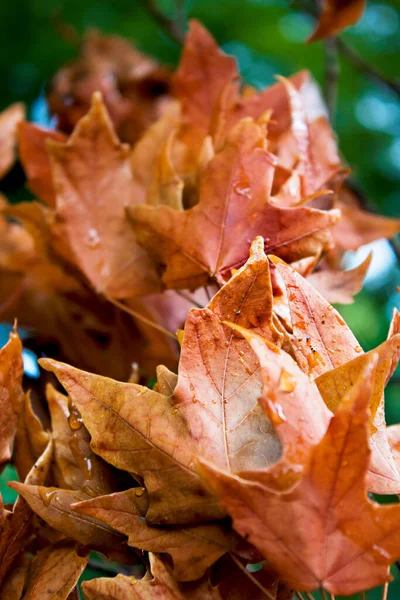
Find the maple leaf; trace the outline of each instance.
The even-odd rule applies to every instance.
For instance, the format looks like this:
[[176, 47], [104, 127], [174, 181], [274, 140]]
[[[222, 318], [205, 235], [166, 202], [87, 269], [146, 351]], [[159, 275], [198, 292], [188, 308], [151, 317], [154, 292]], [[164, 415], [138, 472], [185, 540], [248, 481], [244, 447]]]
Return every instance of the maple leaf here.
[[70, 546], [58, 547], [52, 547], [50, 546], [39, 551], [34, 558], [30, 568], [24, 595], [25, 600], [67, 600], [71, 591], [73, 590], [86, 566], [87, 562], [87, 556], [78, 553], [76, 549]]
[[317, 26], [307, 41], [309, 42], [318, 41], [336, 35], [346, 28], [356, 23], [360, 19], [366, 4], [366, 0], [324, 0], [322, 4], [322, 11], [318, 19]]
[[236, 62], [235, 58], [224, 54], [218, 47], [215, 41], [206, 29], [197, 20], [191, 20], [186, 38], [180, 63], [172, 79], [173, 94], [178, 98], [182, 105], [183, 116], [188, 123], [198, 128], [205, 136], [208, 132], [211, 118], [214, 107], [224, 87], [232, 81], [238, 75]]
[[0, 444], [0, 468], [3, 468], [5, 463], [10, 460], [12, 453], [13, 445], [17, 427], [18, 417], [22, 407], [23, 398], [22, 387], [23, 364], [22, 359], [22, 345], [16, 329], [10, 333], [10, 337], [7, 343], [0, 351], [0, 429], [1, 433]]
[[[290, 338], [291, 347], [297, 362], [303, 371], [314, 377], [326, 374], [322, 382], [321, 390], [327, 397], [328, 406], [337, 407], [339, 389], [346, 391], [363, 363], [362, 348], [341, 316], [312, 286], [308, 281], [283, 262], [271, 257], [287, 289], [287, 299], [291, 317], [292, 334]], [[396, 468], [387, 438], [383, 399], [377, 408], [377, 400], [383, 395], [382, 377], [390, 377], [392, 370], [391, 363], [397, 360], [397, 338], [381, 348], [381, 360], [373, 395], [371, 408], [374, 415], [373, 424], [375, 432], [371, 437], [371, 444], [373, 451], [369, 479], [370, 490], [379, 493], [397, 493], [400, 489], [400, 475]], [[394, 330], [390, 334], [398, 333], [398, 319], [395, 314], [393, 321]], [[360, 361], [354, 361], [358, 356]]]
[[170, 74], [168, 69], [160, 66], [154, 59], [139, 52], [128, 40], [114, 35], [104, 36], [94, 29], [90, 29], [84, 36], [77, 59], [62, 67], [55, 75], [47, 88], [47, 100], [51, 114], [56, 115], [59, 128], [69, 134], [89, 109], [93, 92], [98, 91], [102, 93], [108, 111], [121, 139], [130, 143], [135, 142], [151, 123], [161, 116], [169, 103], [168, 95]]
[[49, 359], [41, 361], [43, 367], [54, 372], [73, 400], [92, 438], [91, 447], [94, 452], [116, 467], [143, 478], [150, 500], [150, 506], [145, 518], [151, 523], [184, 523], [211, 519], [223, 516], [214, 499], [207, 494], [194, 471], [194, 447], [182, 417], [173, 406], [169, 397], [137, 384], [122, 383], [87, 373]]
[[217, 590], [213, 588], [207, 580], [179, 585], [174, 579], [165, 564], [155, 554], [149, 553], [151, 575], [145, 577], [139, 581], [133, 577], [129, 577], [121, 574], [114, 578], [103, 578], [95, 579], [83, 583], [82, 588], [87, 600], [124, 600], [131, 597], [139, 597], [145, 600], [152, 600], [157, 598], [161, 600], [204, 600], [222, 600]]
[[[33, 527], [32, 520], [32, 510], [22, 497], [18, 497], [14, 504], [12, 512], [7, 513], [3, 520], [0, 516], [0, 528], [1, 532], [0, 541], [0, 586], [10, 568], [19, 555], [23, 552], [28, 542]], [[31, 485], [42, 485], [46, 480], [48, 476], [51, 464], [53, 452], [52, 442], [50, 441], [44, 452], [32, 468], [25, 480], [25, 483]], [[0, 503], [2, 505], [1, 496]]]
[[4, 177], [13, 165], [16, 159], [16, 152], [17, 130], [18, 123], [24, 120], [25, 116], [25, 107], [20, 102], [12, 105], [0, 113], [0, 179]]
[[70, 508], [72, 504], [88, 499], [88, 494], [83, 491], [73, 490], [64, 490], [52, 487], [47, 487], [12, 481], [8, 485], [18, 492], [31, 508], [39, 516], [54, 529], [86, 546], [99, 551], [114, 560], [135, 564], [135, 555], [124, 548], [124, 538], [109, 527], [92, 518], [81, 515]]
[[[268, 203], [275, 166], [275, 158], [268, 152], [263, 128], [248, 120], [244, 120], [234, 128], [224, 149], [211, 160], [204, 172], [200, 184], [200, 199], [198, 205], [186, 211], [177, 211], [168, 207], [130, 206], [128, 212], [133, 222], [138, 241], [150, 251], [159, 261], [167, 266], [163, 279], [167, 287], [195, 289], [213, 277], [221, 282], [231, 269], [240, 267], [247, 257], [250, 241], [257, 235], [263, 235], [266, 250], [294, 260], [317, 253], [326, 245], [329, 239], [329, 227], [335, 223], [339, 215], [334, 211], [329, 212], [308, 208], [281, 208]], [[154, 235], [160, 243], [154, 247]], [[209, 232], [205, 238], [204, 231]]]
[[353, 296], [360, 292], [362, 288], [363, 281], [368, 271], [372, 258], [372, 253], [370, 253], [363, 262], [355, 268], [345, 271], [336, 271], [324, 270], [309, 274], [306, 278], [320, 294], [330, 303], [349, 304], [354, 301]]
[[216, 524], [209, 524], [178, 528], [161, 528], [148, 525], [144, 518], [148, 508], [149, 501], [144, 488], [134, 488], [122, 492], [90, 499], [71, 506], [80, 513], [100, 520], [119, 532], [127, 536], [129, 545], [135, 548], [152, 552], [169, 554], [173, 561], [173, 575], [177, 581], [190, 581], [200, 578], [213, 563], [224, 554], [233, 549], [235, 539], [232, 532]]
[[46, 397], [51, 418], [52, 438], [54, 442], [54, 463], [55, 475], [58, 486], [64, 489], [80, 490], [91, 495], [100, 495], [110, 493], [116, 489], [115, 477], [110, 471], [110, 467], [97, 456], [93, 452], [90, 447], [90, 436], [83, 424], [79, 414], [72, 402], [68, 397], [54, 389], [49, 383], [46, 388]]
[[20, 159], [28, 179], [27, 185], [31, 191], [50, 207], [55, 207], [56, 203], [55, 191], [52, 180], [50, 160], [46, 148], [46, 140], [50, 139], [61, 142], [65, 142], [67, 138], [63, 133], [45, 128], [24, 121], [18, 124], [18, 142]]
[[[397, 536], [397, 530], [391, 539], [387, 526], [390, 520], [393, 527], [394, 515], [400, 516], [398, 506], [389, 507], [388, 516], [384, 518], [385, 508], [370, 502], [367, 497], [365, 479], [370, 454], [368, 443], [369, 438], [367, 408], [370, 400], [372, 375], [377, 358], [373, 355], [357, 383], [346, 396], [332, 419], [322, 440], [310, 450], [308, 461], [298, 484], [277, 495], [262, 483], [263, 471], [260, 472], [260, 482], [253, 476], [251, 481], [242, 476], [234, 476], [217, 469], [210, 463], [202, 463], [202, 471], [211, 489], [220, 496], [222, 503], [232, 517], [235, 529], [261, 551], [288, 584], [296, 589], [311, 590], [323, 587], [333, 593], [348, 594], [388, 581], [390, 562], [396, 551], [377, 561], [370, 534], [368, 548], [362, 543], [366, 524], [357, 517], [358, 537], [356, 543], [351, 519], [354, 514], [368, 514], [371, 531], [376, 534], [381, 515], [388, 540], [383, 546], [393, 548], [392, 543]], [[352, 537], [347, 533], [350, 525]]]
[[56, 210], [64, 224], [68, 239], [80, 267], [94, 287], [99, 293], [118, 298], [124, 298], [156, 291], [159, 287], [157, 276], [151, 263], [144, 251], [137, 246], [134, 234], [125, 216], [125, 205], [135, 202], [135, 187], [129, 164], [129, 149], [119, 143], [99, 94], [94, 94], [91, 110], [78, 124], [74, 132], [66, 144], [51, 142], [47, 144], [52, 166], [53, 179], [56, 190]]
[[49, 442], [50, 437], [49, 433], [45, 431], [41, 422], [33, 409], [29, 392], [24, 395], [22, 400], [22, 404], [18, 419], [15, 440], [15, 446], [13, 460], [15, 466], [20, 480], [24, 481], [36, 461], [43, 453]]

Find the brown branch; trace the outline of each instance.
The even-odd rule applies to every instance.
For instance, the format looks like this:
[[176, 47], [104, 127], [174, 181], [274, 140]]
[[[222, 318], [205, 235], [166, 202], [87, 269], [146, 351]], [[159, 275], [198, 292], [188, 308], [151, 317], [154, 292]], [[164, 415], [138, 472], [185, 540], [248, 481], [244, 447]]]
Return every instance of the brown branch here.
[[338, 58], [337, 39], [336, 37], [331, 37], [326, 40], [324, 45], [325, 49], [325, 59], [326, 63], [325, 80], [325, 98], [331, 123], [334, 124], [335, 116], [338, 82], [340, 73], [340, 66]]
[[139, 0], [143, 7], [158, 24], [161, 28], [171, 39], [180, 44], [183, 44], [184, 40], [184, 32], [181, 26], [181, 19], [179, 13], [177, 19], [171, 19], [162, 12], [159, 7], [156, 0]]
[[126, 312], [136, 319], [153, 328], [161, 332], [168, 337], [177, 340], [176, 335], [156, 322], [149, 319], [140, 313], [136, 311], [130, 307], [119, 301], [109, 296], [105, 295], [106, 300], [113, 304], [118, 308]]
[[393, 81], [382, 73], [376, 68], [361, 57], [355, 49], [346, 42], [344, 42], [341, 38], [337, 38], [337, 47], [340, 53], [358, 70], [363, 73], [376, 82], [386, 87], [396, 94], [400, 99], [400, 83]]
[[182, 290], [176, 290], [176, 293], [179, 295], [191, 304], [201, 309], [205, 307], [204, 306], [198, 302], [192, 297], [188, 294]]
[[230, 553], [230, 555], [232, 559], [244, 574], [251, 580], [253, 584], [261, 590], [265, 595], [267, 597], [271, 600], [273, 600], [276, 596], [271, 593], [247, 570], [236, 556], [232, 553]]

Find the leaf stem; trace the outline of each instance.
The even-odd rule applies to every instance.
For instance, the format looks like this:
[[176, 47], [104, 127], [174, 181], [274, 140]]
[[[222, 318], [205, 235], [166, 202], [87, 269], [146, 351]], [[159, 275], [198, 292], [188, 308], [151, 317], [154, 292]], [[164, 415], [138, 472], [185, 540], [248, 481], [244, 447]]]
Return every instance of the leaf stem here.
[[140, 2], [150, 15], [158, 24], [162, 29], [171, 39], [180, 44], [183, 44], [184, 40], [184, 32], [180, 25], [177, 18], [176, 20], [168, 18], [160, 9], [158, 5], [156, 0], [140, 0]]
[[198, 302], [188, 294], [182, 290], [176, 290], [177, 294], [179, 295], [190, 303], [197, 307], [201, 309], [205, 307], [204, 306]]
[[340, 68], [338, 57], [337, 41], [337, 37], [331, 37], [326, 40], [324, 45], [325, 49], [326, 70], [325, 75], [325, 97], [331, 123], [333, 124], [335, 120], [335, 116], [338, 82], [339, 82]]
[[274, 600], [275, 599], [275, 595], [274, 595], [270, 592], [259, 582], [257, 580], [243, 565], [232, 552], [230, 555], [232, 559], [243, 573], [251, 580], [253, 584], [259, 588], [270, 600]]
[[390, 583], [386, 582], [383, 587], [382, 594], [382, 599], [380, 600], [387, 600], [388, 596], [388, 588], [389, 584]]
[[125, 311], [133, 317], [144, 323], [149, 326], [154, 328], [176, 341], [176, 335], [156, 322], [149, 319], [125, 304], [115, 299], [105, 295], [105, 298], [111, 303], [121, 310]]

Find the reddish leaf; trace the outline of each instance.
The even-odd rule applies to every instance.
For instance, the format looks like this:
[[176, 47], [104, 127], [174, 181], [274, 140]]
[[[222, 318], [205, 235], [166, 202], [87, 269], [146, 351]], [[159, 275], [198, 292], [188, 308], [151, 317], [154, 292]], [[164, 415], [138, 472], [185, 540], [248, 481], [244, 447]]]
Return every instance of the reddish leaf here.
[[17, 126], [25, 117], [25, 109], [23, 104], [17, 103], [9, 107], [0, 114], [0, 179], [4, 177], [13, 165], [16, 159]]
[[324, 0], [322, 4], [322, 12], [319, 17], [318, 23], [315, 29], [307, 41], [309, 42], [321, 40], [339, 33], [344, 29], [356, 23], [360, 19], [366, 4], [366, 0]]

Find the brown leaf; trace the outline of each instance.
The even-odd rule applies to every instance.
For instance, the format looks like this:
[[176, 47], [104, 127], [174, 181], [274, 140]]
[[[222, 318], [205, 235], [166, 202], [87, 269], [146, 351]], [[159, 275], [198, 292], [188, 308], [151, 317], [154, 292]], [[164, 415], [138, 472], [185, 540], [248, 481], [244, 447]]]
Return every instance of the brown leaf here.
[[306, 279], [283, 262], [271, 257], [272, 260], [286, 287], [293, 331], [293, 335], [291, 339], [296, 360], [304, 372], [317, 376], [352, 359], [362, 352], [362, 348], [340, 315], [317, 291]]
[[10, 333], [9, 341], [0, 351], [0, 469], [4, 468], [4, 463], [8, 462], [11, 458], [18, 419], [21, 410], [23, 399], [23, 395], [21, 386], [22, 382], [23, 369], [22, 354], [22, 345], [16, 329]]
[[134, 234], [125, 216], [125, 205], [136, 203], [134, 182], [130, 169], [128, 147], [120, 144], [99, 94], [94, 94], [90, 112], [79, 122], [74, 132], [66, 144], [47, 142], [51, 158], [53, 178], [56, 189], [56, 200], [57, 212], [63, 221], [68, 238], [79, 265], [98, 293], [118, 298], [124, 298], [152, 292], [158, 290], [158, 281], [152, 265], [143, 250], [137, 246]]
[[91, 27], [86, 33], [82, 41], [79, 56], [73, 61], [63, 66], [56, 74], [48, 86], [46, 95], [51, 114], [56, 115], [59, 128], [69, 134], [77, 123], [86, 113], [90, 107], [92, 95], [95, 91], [100, 91], [103, 95], [106, 107], [121, 139], [130, 143], [135, 142], [147, 127], [161, 116], [169, 103], [168, 95], [170, 74], [168, 69], [162, 67], [152, 58], [141, 53], [126, 39], [113, 35], [106, 36]]
[[76, 490], [80, 490], [93, 496], [112, 493], [115, 482], [108, 465], [92, 452], [90, 445], [90, 436], [83, 424], [78, 412], [68, 397], [55, 390], [49, 383], [46, 389], [46, 397], [50, 413], [55, 452], [54, 460], [57, 483], [59, 487]]
[[13, 460], [15, 466], [20, 480], [24, 481], [35, 463], [45, 450], [50, 438], [49, 433], [45, 431], [39, 418], [33, 410], [29, 392], [24, 395], [21, 410], [18, 419], [15, 442], [15, 450]]
[[353, 296], [361, 291], [363, 281], [366, 275], [372, 259], [372, 254], [371, 252], [362, 263], [353, 269], [345, 271], [335, 271], [323, 270], [308, 276], [307, 279], [320, 294], [330, 303], [349, 304], [354, 302]]
[[66, 547], [55, 548], [49, 547], [42, 550], [36, 555], [32, 562], [28, 578], [27, 586], [22, 600], [66, 600], [77, 583], [80, 576], [84, 570], [87, 563], [87, 556], [83, 556], [78, 554], [75, 548], [66, 546]]
[[148, 499], [144, 488], [134, 488], [122, 492], [87, 500], [71, 507], [82, 514], [98, 519], [129, 538], [127, 543], [132, 547], [152, 552], [169, 554], [173, 561], [173, 576], [179, 581], [191, 581], [202, 577], [207, 569], [219, 558], [233, 548], [233, 538], [231, 532], [216, 524], [210, 524], [181, 528], [166, 528], [154, 527], [147, 524], [144, 517], [148, 508]]
[[[24, 550], [29, 541], [32, 530], [32, 511], [28, 505], [22, 497], [18, 497], [14, 505], [12, 512], [8, 513], [6, 518], [1, 527], [0, 546], [0, 585], [9, 569], [16, 559]], [[46, 449], [42, 455], [32, 468], [25, 481], [27, 484], [38, 485], [42, 485], [46, 481], [51, 464], [53, 453], [53, 446], [51, 440]]]
[[346, 28], [356, 23], [361, 17], [366, 4], [366, 0], [324, 0], [322, 4], [322, 11], [319, 17], [317, 25], [307, 42], [319, 41], [328, 37], [336, 35]]
[[125, 600], [129, 599], [137, 600], [221, 600], [221, 597], [216, 589], [212, 588], [208, 581], [202, 581], [178, 585], [165, 565], [155, 554], [149, 555], [152, 578], [146, 577], [139, 581], [134, 578], [123, 575], [118, 575], [114, 578], [103, 578], [95, 579], [83, 583], [82, 587], [86, 600]]
[[16, 159], [17, 126], [19, 122], [23, 121], [25, 117], [25, 109], [24, 105], [20, 103], [16, 103], [9, 107], [0, 114], [0, 179], [4, 177], [13, 165]]
[[[372, 357], [357, 383], [343, 401], [322, 440], [311, 449], [307, 466], [299, 483], [285, 493], [275, 494], [255, 479], [251, 481], [230, 475], [214, 468], [209, 462], [202, 467], [208, 483], [219, 496], [232, 517], [236, 530], [256, 546], [279, 573], [289, 586], [302, 590], [312, 590], [323, 586], [332, 593], [346, 595], [381, 584], [389, 579], [389, 565], [393, 555], [389, 555], [385, 558], [370, 546], [364, 547], [361, 539], [364, 534], [365, 523], [357, 517], [359, 538], [356, 543], [348, 535], [347, 528], [354, 514], [369, 514], [369, 508], [374, 512], [379, 523], [378, 514], [384, 517], [385, 507], [371, 504], [366, 494], [365, 477], [370, 454], [368, 446], [369, 429], [366, 411], [370, 400], [371, 382], [376, 357]], [[390, 508], [399, 518], [400, 508], [395, 506]], [[392, 543], [388, 540], [384, 547]]]
[[224, 87], [237, 76], [237, 66], [234, 58], [223, 53], [207, 30], [197, 20], [191, 20], [189, 31], [187, 35], [179, 67], [174, 74], [172, 81], [174, 95], [178, 98], [182, 105], [183, 116], [187, 123], [199, 129], [205, 136], [208, 132], [209, 126], [214, 107]]
[[190, 434], [196, 445], [196, 455], [208, 458], [219, 466], [234, 472], [242, 469], [267, 467], [278, 459], [280, 452], [280, 445], [270, 422], [258, 405], [258, 399], [261, 394], [261, 379], [257, 358], [248, 348], [247, 343], [228, 326], [222, 324], [223, 321], [229, 321], [258, 333], [265, 339], [277, 342], [279, 337], [272, 324], [272, 293], [268, 262], [263, 250], [263, 238], [256, 238], [252, 245], [249, 260], [214, 297], [204, 309], [191, 309], [186, 320], [180, 358], [178, 381], [173, 393], [172, 402], [186, 421]]
[[43, 367], [54, 372], [70, 396], [81, 414], [84, 423], [92, 437], [91, 447], [94, 452], [116, 467], [143, 478], [150, 500], [150, 506], [145, 518], [151, 523], [190, 523], [197, 520], [209, 520], [223, 515], [213, 498], [204, 490], [194, 469], [194, 453], [193, 442], [179, 413], [168, 397], [139, 385], [123, 383], [84, 372], [53, 360], [45, 359], [40, 362]]
[[342, 217], [332, 230], [332, 234], [336, 245], [345, 250], [356, 250], [361, 246], [382, 238], [390, 238], [396, 235], [400, 230], [400, 219], [390, 218], [367, 212], [354, 205], [339, 201], [336, 206], [341, 209]]
[[[167, 287], [193, 289], [208, 282], [210, 277], [221, 281], [230, 274], [231, 269], [240, 267], [247, 259], [250, 242], [257, 235], [263, 234], [266, 252], [275, 252], [284, 258], [295, 260], [317, 253], [325, 246], [329, 238], [329, 227], [335, 223], [338, 217], [335, 211], [324, 212], [308, 208], [281, 208], [268, 203], [275, 166], [275, 158], [267, 151], [264, 129], [247, 119], [235, 126], [224, 149], [211, 160], [203, 174], [200, 185], [200, 201], [195, 207], [185, 211], [177, 211], [168, 207], [132, 206], [128, 208], [138, 239], [156, 258], [167, 267], [163, 279]], [[154, 245], [155, 235], [160, 243]]]
[[90, 548], [101, 552], [111, 559], [134, 563], [135, 555], [125, 550], [123, 544], [124, 538], [109, 527], [100, 523], [95, 519], [78, 514], [69, 507], [73, 504], [88, 499], [86, 492], [71, 490], [63, 490], [56, 488], [25, 484], [17, 482], [12, 482], [8, 485], [18, 492], [31, 508], [39, 516], [54, 529]]
[[29, 189], [50, 207], [55, 207], [56, 201], [54, 188], [52, 180], [50, 161], [46, 146], [46, 140], [51, 139], [60, 142], [66, 142], [66, 136], [60, 132], [43, 128], [31, 123], [25, 121], [18, 124], [18, 139], [20, 159], [27, 176]]
[[21, 600], [25, 583], [28, 566], [28, 561], [26, 557], [22, 557], [19, 561], [16, 562], [8, 573], [0, 588], [0, 600]]

